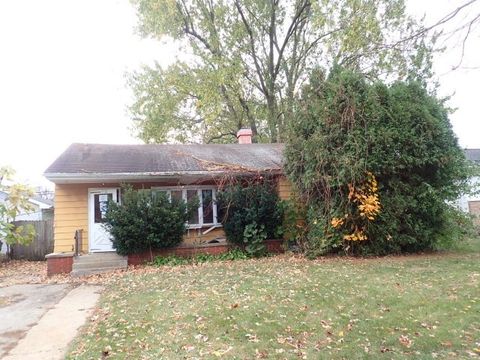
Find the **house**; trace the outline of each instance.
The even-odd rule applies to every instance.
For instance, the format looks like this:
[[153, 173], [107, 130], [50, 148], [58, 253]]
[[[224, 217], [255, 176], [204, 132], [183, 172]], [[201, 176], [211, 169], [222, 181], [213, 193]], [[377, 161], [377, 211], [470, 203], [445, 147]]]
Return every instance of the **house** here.
[[[15, 221], [37, 221], [53, 219], [54, 213], [53, 201], [51, 200], [45, 199], [38, 196], [34, 196], [28, 199], [31, 210], [22, 212], [15, 217]], [[8, 199], [8, 193], [4, 191], [0, 191], [0, 203], [5, 203]], [[5, 254], [7, 250], [7, 246], [0, 246], [0, 254]], [[1, 237], [0, 241], [2, 241]]]
[[[28, 199], [31, 210], [22, 212], [16, 216], [15, 221], [34, 221], [45, 220], [53, 218], [53, 206], [54, 204], [52, 200], [45, 199], [38, 196], [34, 196]], [[0, 190], [0, 203], [6, 202], [8, 198], [8, 193]]]
[[[232, 176], [268, 175], [276, 179], [280, 198], [288, 198], [290, 194], [290, 185], [282, 174], [283, 144], [251, 144], [251, 129], [241, 129], [237, 135], [239, 144], [173, 145], [130, 145], [72, 144], [45, 172], [44, 176], [55, 184], [54, 254], [48, 257], [52, 267], [50, 273], [66, 271], [70, 268], [72, 252], [78, 250], [84, 253], [109, 252], [114, 251], [110, 237], [102, 225], [105, 206], [109, 200], [118, 201], [120, 197], [120, 187], [122, 183], [128, 183], [137, 188], [149, 188], [165, 192], [170, 196], [180, 197], [186, 200], [197, 195], [200, 201], [197, 213], [189, 224], [183, 243], [177, 251], [186, 254], [202, 247], [209, 252], [221, 251], [220, 247], [225, 248], [225, 235], [218, 217], [215, 199], [219, 183], [226, 181]], [[74, 236], [77, 230], [82, 230], [82, 241], [79, 249], [75, 249]], [[134, 259], [129, 257], [130, 263], [135, 263]]]
[[[475, 222], [480, 226], [480, 193], [470, 195], [464, 195], [459, 199], [458, 204], [462, 210], [476, 216]], [[467, 159], [480, 167], [480, 149], [465, 149], [464, 151]], [[474, 177], [470, 180], [472, 185], [480, 188], [480, 177]]]
[[20, 214], [16, 216], [16, 221], [35, 221], [48, 220], [53, 218], [54, 210], [54, 202], [48, 199], [44, 199], [38, 196], [34, 196], [28, 200], [32, 208], [32, 211], [25, 213]]

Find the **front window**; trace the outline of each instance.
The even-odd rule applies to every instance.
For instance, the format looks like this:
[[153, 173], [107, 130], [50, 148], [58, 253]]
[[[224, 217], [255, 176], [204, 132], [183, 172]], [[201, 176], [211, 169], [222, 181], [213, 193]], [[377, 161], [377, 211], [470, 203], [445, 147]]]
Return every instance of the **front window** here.
[[203, 222], [209, 224], [213, 224], [214, 222], [214, 214], [213, 209], [214, 205], [213, 198], [213, 190], [211, 189], [206, 189], [201, 191], [202, 193], [202, 202], [201, 200], [202, 206]]
[[165, 192], [170, 199], [184, 200], [186, 203], [198, 197], [199, 205], [198, 210], [194, 212], [191, 218], [188, 222], [188, 228], [199, 228], [207, 226], [218, 226], [216, 196], [216, 189], [213, 187], [207, 187], [204, 186], [200, 187], [186, 187], [164, 188], [165, 187], [157, 188], [152, 188], [152, 191]]
[[[201, 225], [200, 218], [200, 209], [201, 208], [197, 209], [197, 212], [193, 212], [192, 217], [189, 219], [188, 224], [191, 228], [192, 227], [196, 225]], [[186, 196], [185, 200], [188, 202], [194, 200], [198, 195], [198, 191], [196, 190], [185, 190]], [[199, 197], [199, 201], [201, 204], [201, 200]]]

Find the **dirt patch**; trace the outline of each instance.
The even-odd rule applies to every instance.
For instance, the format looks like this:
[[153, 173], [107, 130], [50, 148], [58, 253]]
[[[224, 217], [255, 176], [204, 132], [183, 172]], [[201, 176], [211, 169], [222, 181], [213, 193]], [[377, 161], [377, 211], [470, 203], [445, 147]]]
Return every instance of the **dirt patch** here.
[[13, 331], [3, 332], [2, 335], [3, 336], [10, 338], [14, 338], [19, 339], [22, 337], [23, 337], [24, 331], [18, 330], [17, 331]]
[[3, 351], [6, 355], [11, 349], [13, 349], [18, 341], [23, 338], [26, 332], [25, 330], [18, 330], [14, 331], [9, 331], [1, 333], [1, 336], [5, 338], [7, 340], [7, 344], [3, 347]]
[[21, 294], [14, 294], [10, 296], [0, 296], [0, 308], [3, 307], [9, 306], [10, 304], [18, 302], [23, 300], [26, 298]]

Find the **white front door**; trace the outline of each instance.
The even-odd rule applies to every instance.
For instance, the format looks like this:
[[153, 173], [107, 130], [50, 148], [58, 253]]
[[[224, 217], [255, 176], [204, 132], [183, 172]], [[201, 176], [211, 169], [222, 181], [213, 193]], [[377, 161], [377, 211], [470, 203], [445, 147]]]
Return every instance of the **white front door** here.
[[112, 200], [116, 202], [118, 201], [118, 188], [106, 188], [104, 189], [89, 189], [89, 199], [88, 203], [89, 211], [89, 252], [97, 252], [114, 251], [113, 246], [109, 232], [104, 228], [103, 224], [108, 201]]

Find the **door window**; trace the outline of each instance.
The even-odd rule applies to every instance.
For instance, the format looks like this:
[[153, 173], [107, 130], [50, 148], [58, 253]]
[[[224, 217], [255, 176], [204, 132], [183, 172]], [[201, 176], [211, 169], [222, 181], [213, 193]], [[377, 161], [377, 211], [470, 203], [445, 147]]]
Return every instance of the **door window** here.
[[111, 193], [108, 193], [104, 194], [94, 194], [94, 222], [97, 223], [103, 223], [105, 220], [105, 216], [108, 204], [109, 201], [113, 199], [113, 195]]

